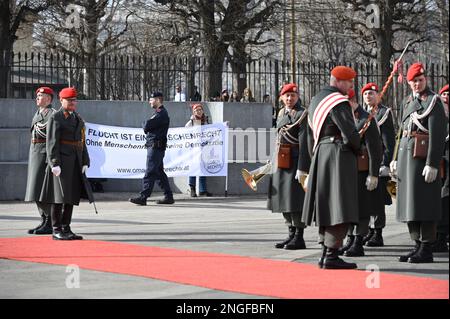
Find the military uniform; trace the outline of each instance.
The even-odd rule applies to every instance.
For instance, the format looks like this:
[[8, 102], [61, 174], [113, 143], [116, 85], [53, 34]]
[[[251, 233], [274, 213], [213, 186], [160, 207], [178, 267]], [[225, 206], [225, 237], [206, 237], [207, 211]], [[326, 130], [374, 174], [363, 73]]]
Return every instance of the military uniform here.
[[40, 225], [34, 229], [29, 230], [28, 233], [33, 234], [51, 234], [51, 218], [50, 214], [51, 208], [51, 204], [40, 201], [45, 172], [47, 165], [46, 147], [47, 125], [49, 119], [55, 111], [50, 104], [46, 108], [40, 109], [36, 112], [32, 120], [30, 131], [31, 131], [31, 141], [29, 155], [25, 201], [35, 201], [37, 205], [42, 221]]
[[[323, 252], [318, 266], [322, 268], [330, 268], [347, 269], [356, 268], [356, 264], [343, 262], [338, 256], [338, 250], [342, 243], [350, 223], [359, 223], [357, 195], [358, 191], [357, 160], [356, 155], [360, 148], [360, 137], [356, 130], [352, 111], [347, 97], [340, 93], [338, 88], [333, 86], [327, 86], [318, 93], [312, 100], [308, 112], [308, 120], [313, 132], [314, 139], [313, 154], [307, 185], [307, 190], [304, 202], [302, 220], [307, 225], [316, 224], [319, 228], [319, 242], [323, 244]], [[348, 81], [354, 79], [356, 73], [350, 67], [338, 66], [333, 69], [331, 73], [335, 79]]]

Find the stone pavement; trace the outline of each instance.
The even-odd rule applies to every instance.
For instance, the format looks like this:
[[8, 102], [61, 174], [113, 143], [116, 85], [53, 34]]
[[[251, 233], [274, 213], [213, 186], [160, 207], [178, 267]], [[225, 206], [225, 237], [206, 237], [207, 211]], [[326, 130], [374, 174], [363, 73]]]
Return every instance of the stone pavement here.
[[[287, 230], [280, 214], [273, 214], [266, 210], [266, 201], [264, 197], [236, 197], [190, 198], [182, 194], [175, 195], [175, 205], [159, 206], [152, 202], [162, 196], [156, 196], [149, 201], [147, 206], [136, 206], [127, 202], [127, 198], [135, 194], [119, 193], [96, 194], [98, 215], [94, 213], [93, 206], [85, 202], [75, 208], [72, 229], [87, 239], [211, 252], [316, 264], [320, 254], [320, 248], [316, 241], [318, 228], [310, 227], [305, 230], [306, 250], [289, 251], [272, 247], [274, 243], [286, 237]], [[67, 267], [0, 259], [0, 298], [152, 298], [199, 299], [262, 298], [257, 296], [221, 291], [127, 275], [100, 272], [81, 269], [80, 276], [80, 288], [72, 289], [66, 288]], [[375, 264], [382, 271], [394, 273], [449, 280], [449, 253], [435, 254], [435, 263], [417, 265], [397, 262], [395, 257], [410, 250], [412, 246], [405, 224], [395, 222], [394, 206], [390, 206], [387, 213], [387, 226], [384, 231], [385, 247], [377, 248], [366, 248], [366, 256], [358, 258], [345, 258], [358, 263], [358, 268], [364, 270], [366, 266]], [[0, 237], [25, 237], [27, 229], [33, 228], [39, 220], [34, 203], [12, 202], [0, 202]]]

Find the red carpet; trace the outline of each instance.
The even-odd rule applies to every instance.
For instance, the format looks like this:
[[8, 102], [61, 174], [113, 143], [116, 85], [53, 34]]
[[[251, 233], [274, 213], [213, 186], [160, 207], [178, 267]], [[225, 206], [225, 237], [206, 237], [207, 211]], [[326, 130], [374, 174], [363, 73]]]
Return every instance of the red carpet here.
[[299, 263], [203, 252], [88, 240], [62, 242], [53, 240], [49, 237], [28, 237], [26, 238], [0, 238], [0, 258], [31, 262], [61, 265], [75, 264], [84, 269], [138, 276], [214, 289], [255, 295], [285, 298], [307, 299], [312, 298], [386, 298], [390, 299], [435, 298], [449, 298], [449, 281], [410, 276], [380, 273], [380, 288], [366, 288], [366, 279], [369, 272], [354, 270], [322, 270], [313, 265]]

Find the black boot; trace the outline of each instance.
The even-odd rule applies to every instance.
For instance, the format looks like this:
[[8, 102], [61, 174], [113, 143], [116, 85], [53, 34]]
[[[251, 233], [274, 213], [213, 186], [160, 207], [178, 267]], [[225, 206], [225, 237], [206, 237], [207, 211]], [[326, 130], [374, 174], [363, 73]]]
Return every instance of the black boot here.
[[322, 254], [320, 259], [319, 260], [318, 264], [319, 268], [323, 268], [323, 265], [327, 250], [327, 248], [323, 243], [322, 246]]
[[27, 231], [28, 234], [35, 234], [35, 231], [44, 226], [46, 222], [46, 217], [45, 215], [41, 215], [41, 223], [36, 227]]
[[304, 233], [304, 228], [302, 228], [296, 227], [296, 230], [294, 236], [291, 241], [288, 242], [284, 247], [284, 249], [291, 250], [306, 249], [306, 247], [305, 242], [303, 237]]
[[364, 256], [364, 250], [362, 242], [363, 241], [363, 237], [360, 235], [356, 235], [354, 241], [352, 245], [349, 249], [345, 251], [344, 255], [350, 257], [357, 257]]
[[420, 246], [420, 247], [416, 253], [408, 258], [408, 262], [411, 263], [432, 263], [433, 261], [432, 247], [430, 243], [424, 243], [422, 242]]
[[160, 200], [156, 201], [156, 204], [173, 204], [174, 202], [173, 196], [167, 196], [162, 200]]
[[67, 236], [69, 240], [81, 240], [84, 238], [81, 236], [77, 235], [72, 232], [70, 226], [64, 226], [62, 232]]
[[44, 214], [45, 222], [42, 227], [39, 228], [35, 230], [34, 234], [39, 235], [45, 235], [52, 234], [53, 232], [51, 220], [51, 217], [49, 216], [45, 216]]
[[418, 250], [420, 246], [420, 241], [416, 240], [415, 242], [416, 242], [415, 246], [408, 254], [404, 255], [403, 255], [398, 258], [400, 262], [407, 262], [409, 258], [410, 257], [414, 255]]
[[372, 237], [366, 244], [366, 246], [371, 247], [380, 247], [384, 246], [384, 243], [382, 235], [382, 228], [376, 228], [375, 231], [374, 235]]
[[190, 185], [190, 197], [197, 197], [196, 190], [195, 186]]
[[338, 251], [339, 255], [343, 255], [345, 251], [349, 249], [353, 244], [355, 237], [354, 235], [348, 235], [347, 238], [347, 240], [344, 246], [338, 249]]
[[447, 244], [446, 235], [442, 233], [437, 233], [437, 238], [435, 242], [433, 243], [432, 248], [432, 252], [448, 252], [449, 250]]
[[356, 269], [357, 265], [354, 263], [348, 263], [343, 260], [339, 258], [338, 249], [336, 248], [327, 248], [327, 249], [323, 263], [323, 269]]
[[373, 228], [369, 228], [369, 232], [368, 233], [363, 239], [363, 245], [367, 245], [365, 244], [373, 237], [375, 233], [375, 229]]
[[288, 236], [284, 241], [276, 243], [275, 246], [275, 248], [284, 248], [284, 246], [292, 240], [295, 234], [296, 228], [292, 226], [291, 226], [289, 227], [288, 228]]
[[143, 206], [147, 205], [147, 201], [145, 197], [138, 196], [140, 197], [130, 198], [129, 201], [134, 204]]

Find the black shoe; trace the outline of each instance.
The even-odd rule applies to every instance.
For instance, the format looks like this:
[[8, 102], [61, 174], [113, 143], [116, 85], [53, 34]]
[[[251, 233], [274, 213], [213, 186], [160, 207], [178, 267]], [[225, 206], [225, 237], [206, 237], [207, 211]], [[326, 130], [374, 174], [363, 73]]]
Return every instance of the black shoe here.
[[304, 232], [304, 228], [302, 228], [296, 227], [296, 230], [294, 236], [284, 247], [284, 249], [291, 250], [307, 249], [306, 248], [305, 242], [303, 236]]
[[44, 215], [42, 216], [41, 217], [41, 223], [36, 227], [27, 231], [28, 234], [35, 234], [35, 231], [39, 229], [40, 228], [41, 228], [45, 225], [47, 217]]
[[169, 198], [165, 198], [162, 200], [160, 200], [156, 201], [156, 204], [173, 204], [174, 202], [174, 201], [173, 197]]
[[199, 195], [200, 196], [212, 197], [213, 195], [213, 194], [206, 191], [204, 192], [200, 192]]
[[276, 243], [275, 246], [275, 248], [284, 248], [284, 246], [292, 240], [295, 234], [296, 230], [296, 228], [291, 226], [289, 227], [288, 228], [288, 236], [284, 241]]
[[409, 258], [415, 254], [418, 250], [420, 247], [420, 241], [416, 241], [415, 247], [409, 253], [401, 256], [397, 259], [401, 262], [407, 262]]
[[366, 246], [371, 247], [380, 247], [384, 246], [384, 243], [382, 235], [382, 228], [378, 228], [376, 229], [374, 234], [371, 238], [366, 244]]
[[146, 198], [142, 197], [138, 197], [134, 198], [130, 198], [129, 200], [132, 204], [133, 203], [137, 205], [141, 205], [143, 206], [147, 205], [147, 201]]
[[196, 190], [196, 188], [192, 186], [190, 186], [190, 197], [197, 197]]
[[52, 237], [54, 241], [55, 240], [71, 240], [67, 234], [62, 232], [54, 232]]
[[441, 233], [437, 233], [437, 238], [435, 242], [433, 243], [432, 248], [432, 252], [448, 252], [449, 250], [447, 245], [446, 236], [445, 234]]
[[363, 239], [363, 245], [364, 245], [373, 237], [375, 233], [375, 229], [373, 228], [369, 228], [369, 232], [368, 233]]
[[51, 226], [52, 225], [47, 225], [47, 224], [42, 227], [35, 230], [34, 234], [39, 235], [48, 235], [53, 233], [53, 230]]
[[359, 257], [364, 256], [364, 249], [362, 243], [363, 238], [359, 235], [356, 235], [354, 241], [352, 245], [349, 249], [344, 252], [344, 255], [350, 257]]
[[71, 231], [70, 227], [63, 227], [63, 232], [69, 239], [70, 240], [82, 240], [83, 238], [82, 236], [78, 235], [77, 235]]
[[347, 238], [347, 240], [344, 246], [338, 249], [338, 253], [339, 255], [343, 255], [346, 250], [347, 250], [352, 246], [355, 239], [355, 236], [353, 235], [348, 235]]
[[322, 269], [356, 269], [357, 265], [354, 263], [348, 263], [343, 260], [339, 258], [338, 249], [328, 248], [327, 249], [326, 254], [323, 262], [323, 266]]
[[320, 259], [319, 260], [318, 264], [319, 268], [323, 268], [323, 265], [327, 250], [326, 245], [325, 247], [322, 243], [322, 255]]
[[408, 262], [411, 263], [432, 263], [433, 259], [432, 248], [430, 243], [424, 243], [422, 242], [419, 249], [418, 249], [416, 253], [408, 258]]

